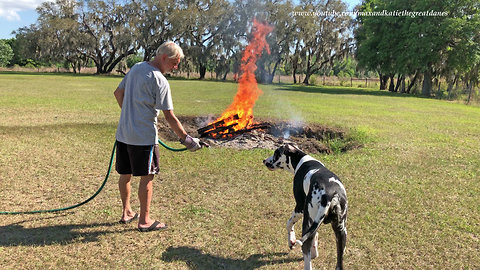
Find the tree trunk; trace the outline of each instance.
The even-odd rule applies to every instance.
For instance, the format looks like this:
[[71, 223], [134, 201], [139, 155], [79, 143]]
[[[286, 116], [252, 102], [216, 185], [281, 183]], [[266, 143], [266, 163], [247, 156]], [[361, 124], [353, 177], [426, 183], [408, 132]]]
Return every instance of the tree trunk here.
[[400, 91], [401, 93], [405, 93], [405, 76], [403, 76], [401, 82], [401, 86], [400, 90], [401, 89]]
[[263, 63], [257, 65], [257, 69], [255, 73], [257, 82], [262, 83], [266, 83], [267, 79], [268, 75], [267, 77], [268, 72], [265, 69]]
[[200, 64], [199, 69], [200, 77], [199, 79], [201, 80], [205, 79], [206, 70], [206, 66], [202, 64]]
[[310, 72], [307, 71], [305, 74], [305, 78], [304, 78], [303, 82], [305, 85], [309, 85], [309, 79], [311, 75]]
[[428, 97], [430, 97], [432, 89], [432, 75], [430, 70], [429, 70], [424, 73], [424, 77], [422, 89], [422, 95]]
[[402, 83], [403, 80], [404, 82], [404, 75], [402, 75], [398, 74], [397, 78], [397, 82], [396, 87], [395, 86], [394, 92], [398, 92], [398, 90]]
[[296, 74], [296, 68], [297, 70], [296, 66], [295, 69], [294, 67], [292, 71], [293, 75], [293, 79], [295, 85], [297, 83]]
[[390, 80], [389, 89], [390, 92], [394, 92], [395, 90], [395, 80], [394, 82], [395, 75], [393, 74], [389, 76]]
[[386, 86], [388, 81], [388, 76], [384, 75], [383, 76], [380, 72], [379, 76], [380, 82], [380, 90], [386, 90]]
[[280, 58], [275, 64], [271, 73], [268, 74], [267, 82], [268, 84], [272, 84], [274, 79], [277, 68], [280, 61]]
[[143, 61], [150, 61], [151, 59], [151, 57], [150, 50], [145, 50], [144, 54]]
[[228, 74], [230, 71], [230, 60], [229, 62], [222, 78], [222, 81], [226, 81], [226, 78]]
[[416, 72], [414, 77], [411, 81], [407, 89], [406, 93], [411, 93], [411, 90], [415, 84], [418, 77], [418, 72]]
[[74, 74], [78, 73], [77, 72], [76, 66], [75, 63], [76, 62], [70, 61], [69, 62], [73, 69]]
[[467, 90], [469, 93], [468, 98], [466, 103], [467, 105], [470, 104], [471, 98], [472, 98], [473, 88], [473, 82], [469, 81], [471, 82], [467, 82]]
[[273, 83], [274, 75], [268, 74], [268, 76], [266, 82], [268, 84], [272, 84]]
[[453, 80], [454, 81], [451, 81], [448, 83], [447, 90], [448, 99], [451, 99], [451, 95], [452, 93], [453, 87], [455, 84], [457, 80], [457, 76], [455, 76]]
[[441, 87], [441, 83], [438, 79], [437, 82], [437, 87], [438, 85], [437, 90], [437, 94], [436, 92], [437, 97], [442, 98], [443, 92], [442, 94]]

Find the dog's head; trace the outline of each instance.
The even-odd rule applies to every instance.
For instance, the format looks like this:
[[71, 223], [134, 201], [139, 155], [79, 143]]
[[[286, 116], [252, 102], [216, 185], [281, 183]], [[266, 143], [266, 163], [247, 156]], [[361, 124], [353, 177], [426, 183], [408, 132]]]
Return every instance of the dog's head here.
[[305, 155], [302, 151], [293, 144], [288, 143], [281, 146], [275, 150], [274, 154], [263, 161], [264, 164], [269, 170], [284, 169], [293, 173], [296, 171], [294, 165], [298, 164], [298, 160]]

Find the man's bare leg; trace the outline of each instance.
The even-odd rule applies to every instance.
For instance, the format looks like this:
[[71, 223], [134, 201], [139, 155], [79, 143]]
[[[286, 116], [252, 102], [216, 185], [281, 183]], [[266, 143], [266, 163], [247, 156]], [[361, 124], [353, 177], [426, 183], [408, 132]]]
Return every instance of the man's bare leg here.
[[134, 217], [135, 213], [131, 208], [130, 202], [131, 188], [130, 179], [131, 181], [132, 175], [130, 174], [121, 174], [119, 180], [118, 185], [122, 202], [122, 216], [121, 220], [123, 221], [128, 220]]
[[[150, 213], [150, 205], [153, 193], [153, 181], [154, 175], [149, 175], [145, 176], [141, 176], [138, 192], [138, 196], [140, 201], [140, 215], [138, 227], [141, 228], [148, 228], [153, 224], [154, 220], [151, 219], [149, 215]], [[158, 228], [164, 227], [165, 225], [164, 223], [160, 223], [157, 227]]]

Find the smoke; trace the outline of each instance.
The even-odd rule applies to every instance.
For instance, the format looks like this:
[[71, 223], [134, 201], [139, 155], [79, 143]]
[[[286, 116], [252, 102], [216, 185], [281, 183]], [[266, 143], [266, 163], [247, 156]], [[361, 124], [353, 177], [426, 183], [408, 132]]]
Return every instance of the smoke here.
[[273, 110], [274, 115], [280, 116], [287, 121], [289, 125], [278, 130], [274, 136], [281, 137], [284, 139], [289, 139], [290, 136], [298, 134], [302, 132], [305, 125], [305, 119], [300, 111], [296, 108], [292, 106], [291, 102], [285, 99], [280, 98], [276, 98], [274, 104], [274, 112]]
[[195, 119], [195, 124], [198, 126], [202, 127], [206, 126], [210, 123], [212, 123], [216, 119], [218, 118], [214, 115], [211, 114], [205, 117], [199, 117]]

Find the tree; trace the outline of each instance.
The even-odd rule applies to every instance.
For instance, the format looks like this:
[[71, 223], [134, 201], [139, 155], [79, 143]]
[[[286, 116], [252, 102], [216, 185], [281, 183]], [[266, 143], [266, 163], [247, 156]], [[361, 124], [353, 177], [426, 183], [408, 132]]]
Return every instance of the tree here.
[[82, 10], [80, 14], [80, 22], [82, 27], [82, 31], [86, 37], [84, 41], [83, 52], [86, 57], [94, 62], [97, 69], [97, 74], [104, 73], [109, 73], [114, 69], [117, 64], [129, 55], [137, 53], [138, 45], [135, 40], [135, 35], [130, 34], [135, 32], [132, 21], [134, 16], [130, 15], [131, 10], [129, 5], [121, 5], [114, 0], [104, 1], [94, 1], [82, 0]]
[[13, 48], [15, 56], [14, 57], [14, 63], [21, 65], [25, 65], [28, 59], [39, 59], [39, 44], [41, 37], [40, 31], [36, 25], [32, 23], [32, 25], [20, 28], [13, 32], [15, 35], [15, 45]]
[[[380, 75], [381, 89], [387, 87], [385, 78], [390, 79], [389, 91], [397, 91], [407, 76], [411, 76], [412, 80], [406, 91], [409, 92], [416, 80], [423, 77], [422, 95], [430, 96], [432, 92], [432, 82], [443, 76], [449, 81], [449, 90], [460, 77], [459, 72], [466, 76], [471, 69], [475, 75], [475, 67], [479, 52], [478, 48], [479, 10], [479, 2], [472, 0], [445, 1], [441, 2], [432, 0], [424, 1], [398, 0], [394, 1], [380, 0], [368, 0], [363, 2], [360, 12], [376, 12], [402, 10], [409, 10], [414, 13], [392, 16], [359, 16], [360, 26], [356, 33], [358, 47], [357, 52], [357, 58], [361, 66], [377, 71]], [[395, 74], [397, 74], [397, 86], [393, 87]], [[464, 76], [465, 81], [470, 79]]]
[[[380, 90], [385, 90], [389, 79], [393, 78], [396, 72], [395, 68], [397, 67], [396, 58], [402, 52], [395, 47], [399, 44], [401, 36], [401, 23], [402, 17], [366, 16], [359, 16], [358, 20], [360, 27], [355, 31], [355, 35], [357, 42], [357, 46], [356, 57], [359, 61], [359, 66], [364, 67], [369, 70], [374, 70], [379, 74], [380, 80]], [[388, 6], [384, 2], [375, 0], [369, 0], [364, 2], [359, 11], [362, 12], [373, 12], [383, 10], [387, 10]]]
[[174, 38], [174, 37], [180, 33], [172, 27], [172, 15], [176, 9], [176, 1], [170, 0], [157, 1], [151, 0], [141, 0], [132, 2], [128, 7], [133, 15], [129, 27], [135, 31], [130, 32], [135, 35], [139, 48], [143, 48], [144, 54], [143, 60], [146, 61], [151, 60], [153, 56], [155, 56], [156, 49], [164, 42]]
[[40, 53], [40, 58], [45, 61], [57, 63], [67, 61], [67, 66], [71, 65], [75, 73], [80, 72], [81, 68], [85, 63], [87, 59], [83, 51], [87, 45], [83, 41], [89, 38], [85, 34], [80, 31], [79, 15], [77, 11], [78, 6], [76, 2], [68, 0], [57, 0], [54, 2], [44, 2], [41, 6], [36, 9], [39, 16], [37, 23], [41, 37], [38, 42]]
[[0, 40], [0, 66], [3, 67], [9, 64], [14, 55], [12, 48], [10, 46], [4, 39]]
[[[303, 64], [300, 56], [302, 53], [300, 46], [301, 41], [299, 38], [295, 38], [295, 44], [293, 48], [293, 54], [291, 55], [287, 61], [289, 61], [291, 66], [294, 84], [298, 83], [297, 82], [296, 74], [299, 69], [302, 70], [303, 68]], [[298, 32], [294, 32], [294, 37], [298, 36]]]
[[207, 69], [207, 65], [211, 59], [216, 57], [213, 53], [215, 47], [220, 41], [221, 35], [226, 29], [230, 20], [230, 16], [233, 12], [228, 1], [224, 0], [208, 0], [204, 1], [196, 0], [193, 1], [185, 0], [177, 2], [176, 10], [172, 15], [171, 21], [173, 29], [180, 31], [179, 41], [186, 47], [186, 52], [196, 65], [200, 74], [200, 79], [204, 79]]
[[304, 84], [309, 84], [309, 79], [311, 75], [316, 73], [327, 64], [332, 64], [334, 59], [342, 58], [348, 54], [352, 41], [349, 36], [349, 27], [351, 24], [351, 18], [347, 16], [337, 16], [336, 14], [346, 11], [346, 4], [339, 0], [333, 0], [327, 1], [321, 0], [317, 1], [313, 0], [304, 0], [297, 6], [296, 11], [303, 12], [311, 12], [311, 16], [296, 16], [296, 22], [303, 45], [301, 47], [301, 54], [304, 58], [305, 72]]
[[450, 19], [448, 31], [452, 37], [449, 41], [446, 53], [444, 56], [444, 64], [442, 73], [446, 78], [448, 85], [447, 92], [450, 94], [454, 85], [458, 80], [463, 79], [468, 96], [467, 103], [469, 103], [473, 92], [473, 87], [479, 83], [480, 73], [480, 11], [479, 13], [480, 3], [473, 1], [464, 1], [461, 9], [457, 9]]
[[275, 28], [266, 38], [270, 49], [270, 54], [263, 54], [257, 63], [259, 76], [259, 81], [263, 83], [272, 83], [276, 72], [279, 67], [279, 65], [287, 60], [289, 54], [290, 48], [293, 44], [294, 40], [294, 33], [295, 27], [293, 17], [291, 16], [293, 9], [293, 5], [291, 1], [267, 1], [265, 5], [266, 15], [265, 21]]
[[355, 76], [356, 68], [356, 61], [351, 57], [346, 57], [345, 59], [339, 60], [334, 61], [332, 69], [333, 71], [333, 75], [340, 77], [353, 77]]
[[20, 64], [21, 60], [18, 54], [17, 50], [18, 44], [17, 39], [13, 38], [9, 38], [11, 39], [4, 39], [5, 43], [9, 45], [12, 50], [13, 54], [12, 58], [9, 60], [9, 64], [7, 65], [12, 65], [12, 66], [16, 64]]

